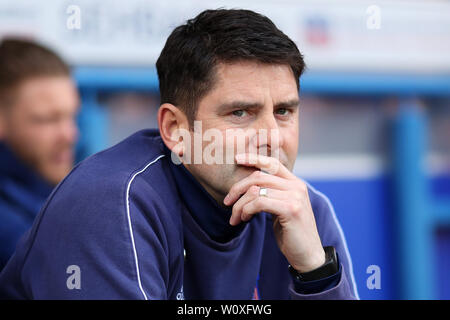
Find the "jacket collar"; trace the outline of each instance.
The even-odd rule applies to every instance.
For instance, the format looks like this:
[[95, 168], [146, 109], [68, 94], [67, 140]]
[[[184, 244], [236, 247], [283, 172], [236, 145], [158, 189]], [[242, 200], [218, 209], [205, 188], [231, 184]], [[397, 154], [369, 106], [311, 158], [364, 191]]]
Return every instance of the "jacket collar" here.
[[212, 240], [220, 242], [226, 242], [239, 235], [245, 226], [245, 223], [235, 226], [230, 226], [229, 221], [232, 212], [231, 208], [227, 209], [220, 206], [217, 202], [204, 188], [197, 180], [186, 168], [183, 164], [176, 165], [171, 159], [171, 151], [165, 146], [164, 146], [171, 170], [175, 180], [179, 194], [189, 212], [200, 227], [210, 236]]

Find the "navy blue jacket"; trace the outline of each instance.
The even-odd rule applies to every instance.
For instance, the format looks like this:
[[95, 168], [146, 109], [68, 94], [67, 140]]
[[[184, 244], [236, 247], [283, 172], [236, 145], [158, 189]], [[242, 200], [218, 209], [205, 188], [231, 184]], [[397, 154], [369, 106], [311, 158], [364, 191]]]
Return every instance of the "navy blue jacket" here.
[[0, 143], [0, 271], [2, 270], [13, 253], [20, 238], [31, 226], [42, 205], [51, 192], [52, 186], [27, 166], [21, 162], [5, 144]]
[[[351, 299], [357, 297], [350, 259], [343, 234], [329, 201], [321, 194], [310, 187], [310, 198], [323, 245], [332, 245], [337, 249], [341, 265], [341, 275], [336, 285], [321, 292], [312, 294], [301, 294], [295, 291], [286, 260], [278, 248], [273, 233], [271, 215], [263, 212], [241, 227], [225, 242], [212, 239], [202, 228], [190, 210], [207, 210], [212, 216], [220, 214], [215, 203], [195, 187], [187, 187], [178, 181], [184, 175], [176, 172], [180, 168], [172, 163], [169, 151], [163, 143], [157, 130], [144, 130], [135, 134], [113, 147], [89, 158], [77, 165], [52, 193], [36, 220], [32, 228], [21, 241], [18, 249], [0, 276], [0, 295], [7, 298], [62, 299], [249, 299], [257, 297], [263, 299]], [[186, 203], [185, 195], [194, 193], [201, 201], [201, 207]]]

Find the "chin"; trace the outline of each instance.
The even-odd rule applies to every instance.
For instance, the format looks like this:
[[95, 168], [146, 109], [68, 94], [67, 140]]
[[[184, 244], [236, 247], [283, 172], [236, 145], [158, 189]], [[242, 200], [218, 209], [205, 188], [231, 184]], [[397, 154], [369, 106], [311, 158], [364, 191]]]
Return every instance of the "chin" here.
[[63, 168], [58, 168], [56, 171], [53, 167], [53, 170], [44, 174], [43, 175], [44, 179], [48, 181], [49, 183], [53, 185], [57, 185], [61, 180], [63, 180], [70, 171], [72, 166], [66, 166]]
[[238, 166], [237, 166], [234, 177], [238, 180], [241, 180], [247, 177], [256, 171], [258, 171], [260, 170], [254, 167]]

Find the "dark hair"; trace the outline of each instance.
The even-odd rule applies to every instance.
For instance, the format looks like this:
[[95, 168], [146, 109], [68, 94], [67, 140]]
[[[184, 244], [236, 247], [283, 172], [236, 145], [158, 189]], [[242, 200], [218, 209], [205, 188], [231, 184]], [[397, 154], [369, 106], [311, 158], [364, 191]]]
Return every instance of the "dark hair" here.
[[193, 19], [188, 20], [186, 24], [176, 27], [169, 36], [156, 64], [159, 80], [161, 104], [170, 103], [180, 107], [185, 113], [192, 125], [196, 115], [197, 103], [215, 85], [215, 68], [219, 62], [227, 63], [242, 60], [248, 60], [271, 64], [281, 64], [290, 65], [299, 89], [299, 79], [305, 68], [303, 57], [296, 45], [292, 40], [276, 27], [274, 23], [267, 17], [249, 10], [225, 9], [217, 10], [206, 10]]
[[16, 87], [25, 80], [36, 77], [45, 76], [70, 76], [70, 68], [60, 57], [50, 50], [34, 42], [22, 39], [11, 39], [4, 39], [0, 44], [0, 103], [3, 99], [4, 104], [11, 103], [13, 94]]

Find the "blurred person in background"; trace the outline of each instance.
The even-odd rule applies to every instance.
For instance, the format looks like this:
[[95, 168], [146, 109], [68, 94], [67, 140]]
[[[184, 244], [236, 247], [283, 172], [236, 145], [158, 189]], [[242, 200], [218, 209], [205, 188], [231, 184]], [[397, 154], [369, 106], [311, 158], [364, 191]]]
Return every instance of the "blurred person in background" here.
[[30, 41], [10, 38], [0, 42], [0, 271], [14, 251], [19, 238], [31, 225], [40, 208], [53, 189], [70, 171], [74, 162], [74, 146], [78, 134], [75, 119], [79, 104], [79, 97], [74, 83], [71, 77], [69, 66], [53, 52], [46, 48]]

